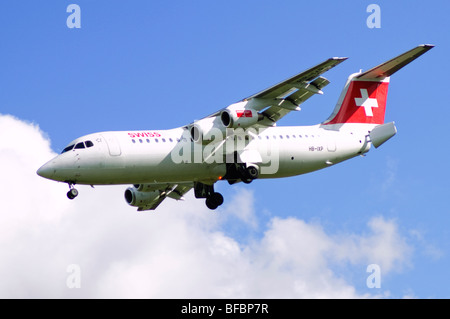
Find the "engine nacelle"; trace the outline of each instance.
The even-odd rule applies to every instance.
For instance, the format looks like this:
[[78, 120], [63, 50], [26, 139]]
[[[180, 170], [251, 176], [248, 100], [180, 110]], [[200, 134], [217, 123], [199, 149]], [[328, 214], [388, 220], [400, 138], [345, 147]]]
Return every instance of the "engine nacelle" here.
[[163, 189], [169, 185], [166, 183], [149, 183], [147, 184], [133, 184], [135, 190], [139, 191], [140, 192], [149, 192], [157, 190]]
[[138, 207], [150, 206], [151, 205], [157, 200], [159, 199], [160, 193], [159, 191], [145, 191], [147, 192], [140, 191], [136, 188], [134, 187], [130, 187], [125, 190], [125, 199], [127, 203], [131, 206]]
[[218, 117], [209, 117], [204, 119], [200, 120], [189, 126], [189, 130], [190, 136], [194, 142], [198, 143], [207, 144], [216, 139], [222, 139], [226, 131], [226, 129], [217, 125], [218, 121]]
[[240, 128], [245, 129], [264, 119], [264, 115], [257, 112], [253, 107], [257, 106], [259, 102], [255, 102], [252, 100], [251, 102], [247, 101], [242, 101], [229, 106], [221, 112], [219, 116], [207, 117], [192, 124], [188, 127], [190, 136], [193, 141], [197, 143], [207, 144], [218, 138], [222, 139], [230, 133], [226, 130], [229, 128], [234, 129]]
[[227, 128], [245, 128], [249, 127], [254, 124], [263, 119], [263, 115], [252, 109], [226, 109], [221, 112], [220, 118], [223, 125]]

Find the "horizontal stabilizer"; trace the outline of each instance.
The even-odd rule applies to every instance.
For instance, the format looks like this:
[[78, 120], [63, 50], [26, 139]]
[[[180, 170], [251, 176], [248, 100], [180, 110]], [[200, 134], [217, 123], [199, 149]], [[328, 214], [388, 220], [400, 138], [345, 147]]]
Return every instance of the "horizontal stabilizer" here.
[[355, 77], [361, 79], [376, 79], [385, 78], [390, 76], [414, 60], [434, 47], [434, 45], [419, 45], [419, 46], [396, 57], [367, 71], [360, 74]]
[[372, 144], [376, 149], [392, 137], [397, 133], [397, 130], [394, 122], [390, 122], [390, 123], [383, 124], [375, 127], [369, 134]]

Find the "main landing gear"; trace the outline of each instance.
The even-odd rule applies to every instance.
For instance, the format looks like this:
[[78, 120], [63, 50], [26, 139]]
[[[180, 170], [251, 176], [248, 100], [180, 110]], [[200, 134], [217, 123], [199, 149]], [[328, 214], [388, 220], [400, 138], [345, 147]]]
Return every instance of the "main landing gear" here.
[[247, 166], [242, 164], [239, 167], [238, 165], [238, 170], [240, 177], [243, 182], [247, 184], [251, 183], [254, 179], [258, 178], [259, 174], [258, 168], [256, 166], [250, 165]]
[[[229, 184], [233, 184], [239, 181], [241, 181], [247, 184], [251, 183], [254, 179], [258, 178], [259, 174], [259, 170], [258, 166], [254, 164], [242, 163], [231, 163], [227, 165], [227, 170], [226, 175], [222, 178], [227, 180]], [[205, 204], [209, 209], [214, 210], [224, 202], [223, 196], [219, 193], [214, 191], [214, 185], [210, 185], [199, 182], [194, 182], [194, 190], [196, 198], [206, 198]]]
[[218, 206], [222, 205], [224, 201], [223, 196], [219, 193], [214, 191], [214, 186], [205, 184], [199, 182], [195, 182], [194, 185], [194, 193], [196, 198], [206, 198], [205, 202], [207, 207], [212, 210], [215, 210]]
[[69, 181], [68, 185], [69, 183], [69, 191], [67, 193], [67, 197], [71, 200], [72, 200], [76, 197], [78, 196], [78, 190], [74, 188], [74, 183], [70, 183]]
[[257, 179], [259, 175], [259, 171], [258, 167], [254, 164], [238, 163], [228, 163], [227, 166], [227, 170], [226, 174], [223, 179], [225, 179], [230, 183], [228, 184], [233, 184], [240, 181], [247, 184], [251, 183], [255, 179]]

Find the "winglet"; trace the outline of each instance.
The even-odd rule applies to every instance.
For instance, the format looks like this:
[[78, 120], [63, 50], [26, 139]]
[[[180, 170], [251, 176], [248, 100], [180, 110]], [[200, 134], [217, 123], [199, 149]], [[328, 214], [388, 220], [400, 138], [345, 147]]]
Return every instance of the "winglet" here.
[[360, 74], [356, 76], [356, 78], [363, 79], [378, 79], [385, 78], [390, 76], [434, 47], [434, 45], [427, 44], [423, 44], [396, 57], [369, 70]]

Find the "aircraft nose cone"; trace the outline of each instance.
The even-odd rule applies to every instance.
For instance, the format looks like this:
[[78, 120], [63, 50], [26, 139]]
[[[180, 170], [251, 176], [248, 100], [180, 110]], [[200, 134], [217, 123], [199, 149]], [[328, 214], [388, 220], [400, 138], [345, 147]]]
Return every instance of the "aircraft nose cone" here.
[[54, 173], [54, 172], [53, 168], [52, 168], [50, 163], [46, 163], [38, 169], [36, 173], [40, 176], [46, 178], [51, 179]]

